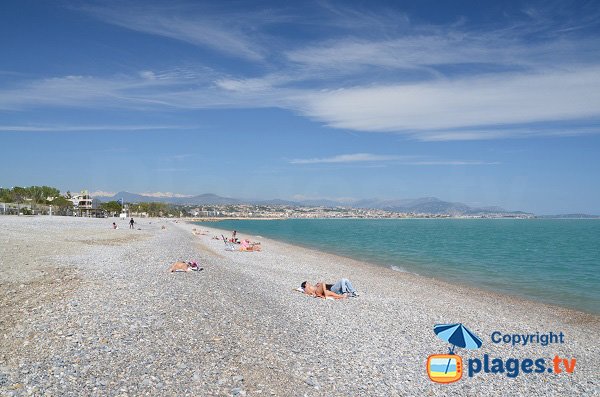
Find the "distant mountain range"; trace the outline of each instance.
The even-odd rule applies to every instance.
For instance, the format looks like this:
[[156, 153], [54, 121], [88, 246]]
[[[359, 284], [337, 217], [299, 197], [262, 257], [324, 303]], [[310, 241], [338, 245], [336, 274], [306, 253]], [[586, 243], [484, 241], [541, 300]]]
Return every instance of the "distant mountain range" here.
[[471, 207], [462, 203], [444, 201], [434, 197], [429, 197], [414, 199], [398, 199], [392, 200], [366, 199], [355, 201], [350, 203], [331, 200], [306, 200], [294, 201], [277, 199], [267, 200], [244, 200], [220, 196], [213, 194], [204, 194], [187, 197], [160, 197], [148, 196], [127, 192], [120, 192], [112, 196], [99, 196], [93, 197], [102, 201], [122, 200], [129, 203], [148, 202], [161, 202], [182, 205], [231, 205], [242, 204], [265, 205], [298, 206], [349, 207], [354, 208], [379, 209], [398, 212], [458, 215], [512, 214], [528, 214], [521, 211], [511, 211], [498, 207]]
[[161, 197], [149, 196], [124, 191], [116, 193], [114, 196], [93, 196], [103, 202], [116, 200], [117, 201], [122, 200], [127, 203], [152, 202], [159, 202], [182, 205], [207, 205], [211, 204], [216, 205], [239, 204], [244, 204], [241, 200], [219, 196], [214, 194], [205, 194], [187, 197]]

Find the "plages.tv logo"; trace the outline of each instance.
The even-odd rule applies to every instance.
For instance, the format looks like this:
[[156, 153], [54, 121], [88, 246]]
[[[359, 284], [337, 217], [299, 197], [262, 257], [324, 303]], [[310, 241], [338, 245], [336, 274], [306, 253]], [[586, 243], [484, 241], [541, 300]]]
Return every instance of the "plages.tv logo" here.
[[[521, 375], [540, 375], [544, 374], [565, 375], [570, 375], [574, 373], [577, 361], [575, 357], [566, 358], [555, 354], [544, 357], [491, 357], [486, 353], [480, 358], [475, 357], [469, 358], [464, 365], [462, 358], [454, 353], [456, 347], [471, 349], [479, 349], [482, 345], [482, 340], [461, 323], [454, 324], [438, 324], [434, 326], [434, 332], [441, 339], [451, 344], [448, 354], [435, 354], [428, 357], [426, 367], [429, 378], [433, 381], [439, 383], [451, 383], [460, 380], [465, 372], [469, 378], [479, 375], [503, 375], [512, 380]], [[565, 336], [563, 332], [531, 333], [504, 333], [495, 330], [491, 335], [491, 343], [496, 344], [510, 344], [514, 347], [538, 344], [543, 347], [564, 343]]]
[[455, 324], [438, 324], [434, 326], [434, 333], [441, 339], [451, 344], [448, 354], [433, 354], [428, 357], [426, 365], [428, 375], [431, 380], [438, 383], [450, 383], [455, 382], [461, 379], [463, 372], [463, 367], [462, 358], [454, 353], [456, 347], [471, 349], [476, 349], [480, 348], [482, 344], [482, 340], [460, 322]]

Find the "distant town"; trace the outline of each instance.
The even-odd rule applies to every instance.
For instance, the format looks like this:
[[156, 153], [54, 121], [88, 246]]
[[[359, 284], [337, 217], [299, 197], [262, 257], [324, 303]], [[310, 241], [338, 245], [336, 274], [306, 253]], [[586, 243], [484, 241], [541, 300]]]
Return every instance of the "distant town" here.
[[[167, 217], [190, 218], [202, 220], [243, 219], [297, 219], [342, 218], [392, 219], [403, 218], [508, 218], [525, 219], [536, 218], [533, 214], [521, 212], [508, 212], [504, 210], [467, 213], [455, 211], [440, 212], [414, 211], [397, 211], [388, 209], [360, 208], [341, 206], [274, 204], [255, 204], [235, 203], [198, 205], [166, 203], [160, 201], [144, 202], [142, 196], [130, 200], [111, 198], [102, 200], [92, 197], [86, 190], [74, 194], [70, 192], [62, 195], [56, 188], [32, 186], [28, 188], [15, 187], [10, 189], [0, 189], [0, 214], [29, 215], [55, 215], [97, 217]], [[440, 199], [433, 202], [439, 207]]]
[[186, 216], [197, 218], [213, 218], [217, 220], [221, 218], [242, 218], [275, 219], [306, 219], [329, 218], [367, 218], [372, 219], [395, 218], [534, 218], [533, 214], [512, 214], [502, 213], [496, 214], [492, 213], [475, 215], [455, 214], [414, 213], [410, 212], [397, 212], [380, 209], [368, 209], [341, 207], [306, 207], [274, 205], [214, 205], [216, 206], [192, 207], [184, 208]]

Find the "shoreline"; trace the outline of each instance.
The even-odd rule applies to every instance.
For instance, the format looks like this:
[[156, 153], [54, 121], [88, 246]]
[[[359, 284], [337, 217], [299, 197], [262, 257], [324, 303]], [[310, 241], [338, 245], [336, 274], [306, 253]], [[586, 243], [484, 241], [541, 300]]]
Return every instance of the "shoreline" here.
[[[275, 239], [262, 236], [252, 236], [247, 233], [242, 233], [238, 231], [238, 236], [245, 236], [244, 238], [254, 237], [269, 242], [273, 242], [303, 250], [312, 251], [321, 255], [330, 257], [337, 261], [350, 261], [351, 265], [363, 268], [368, 271], [375, 273], [387, 273], [392, 277], [397, 274], [402, 278], [406, 278], [413, 282], [434, 284], [438, 287], [446, 289], [449, 288], [458, 291], [489, 295], [501, 300], [509, 301], [513, 304], [522, 304], [539, 305], [544, 307], [549, 310], [560, 311], [573, 316], [579, 316], [586, 321], [600, 322], [600, 314], [587, 311], [572, 307], [558, 305], [516, 294], [512, 294], [502, 291], [487, 288], [469, 283], [462, 283], [403, 270], [396, 270], [389, 266], [382, 265], [365, 260], [356, 259], [335, 253], [320, 250], [317, 248], [300, 244], [294, 244], [284, 240]], [[230, 231], [210, 226], [206, 226], [218, 235], [228, 235]], [[192, 222], [184, 221], [189, 225], [206, 227], [203, 225], [198, 225]]]
[[258, 221], [263, 220], [267, 221], [272, 220], [357, 220], [361, 219], [376, 220], [405, 220], [418, 220], [422, 219], [439, 220], [443, 219], [458, 220], [522, 220], [543, 219], [554, 220], [552, 219], [564, 220], [575, 219], [573, 220], [594, 219], [600, 219], [600, 215], [598, 218], [544, 218], [498, 217], [492, 217], [488, 218], [484, 217], [464, 217], [442, 216], [420, 216], [410, 217], [405, 217], [313, 217], [297, 217], [293, 218], [289, 217], [215, 217], [197, 218], [193, 217], [187, 218], [169, 218], [172, 219], [178, 219], [183, 221], [196, 222], [209, 222], [209, 223], [232, 220], [254, 220]]
[[[538, 298], [521, 294], [517, 292], [513, 293], [499, 289], [483, 286], [474, 282], [461, 282], [457, 280], [448, 279], [431, 275], [422, 274], [405, 269], [404, 264], [400, 264], [398, 269], [394, 269], [395, 265], [380, 264], [375, 261], [357, 259], [334, 252], [326, 251], [316, 247], [299, 243], [291, 243], [287, 240], [261, 236], [260, 238], [274, 241], [303, 249], [312, 250], [319, 252], [325, 255], [331, 255], [346, 260], [351, 260], [358, 263], [372, 267], [372, 271], [376, 272], [382, 269], [390, 270], [396, 273], [411, 275], [426, 280], [439, 282], [449, 286], [453, 286], [465, 289], [471, 289], [479, 293], [486, 293], [495, 294], [501, 298], [512, 298], [524, 302], [528, 302], [538, 304], [557, 309], [567, 310], [579, 313], [583, 315], [588, 315], [600, 318], [600, 312], [589, 311], [578, 307], [552, 303], [542, 298]], [[219, 235], [229, 236], [232, 232], [212, 225], [207, 227], [217, 230]], [[206, 226], [196, 224], [192, 221], [182, 220], [182, 221], [199, 226]], [[235, 220], [249, 220], [240, 218]]]
[[[177, 220], [138, 219], [135, 229], [109, 227], [113, 220], [36, 217], [29, 218], [1, 216], [0, 294], [3, 312], [11, 315], [11, 322], [0, 322], [0, 394], [14, 397], [28, 395], [136, 395], [311, 396], [506, 395], [600, 395], [596, 379], [600, 317], [451, 284], [265, 238], [260, 252], [226, 251], [223, 241], [211, 239], [218, 229]], [[450, 385], [435, 384], [428, 379], [424, 366], [428, 355], [446, 353], [449, 346], [432, 332], [434, 324], [459, 322], [463, 323], [484, 341], [479, 350], [457, 349], [464, 362], [486, 356], [508, 359], [568, 357], [577, 359], [575, 372], [567, 374], [522, 374], [515, 378], [482, 372]], [[313, 298], [293, 291], [303, 280], [332, 282], [342, 277], [350, 278], [361, 297], [334, 301]], [[496, 331], [506, 334], [564, 333], [565, 343], [546, 346], [535, 343], [517, 346], [493, 343], [489, 336]], [[204, 270], [199, 272], [167, 273], [170, 262], [195, 259]], [[38, 277], [31, 270], [60, 269], [61, 276]], [[210, 231], [207, 235], [195, 234], [193, 229]]]

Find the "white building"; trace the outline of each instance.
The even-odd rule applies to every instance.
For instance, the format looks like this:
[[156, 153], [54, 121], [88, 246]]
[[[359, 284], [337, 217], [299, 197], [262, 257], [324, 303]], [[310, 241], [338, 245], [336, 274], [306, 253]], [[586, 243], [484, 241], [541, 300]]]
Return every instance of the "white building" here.
[[81, 216], [89, 216], [93, 207], [92, 204], [92, 198], [89, 194], [87, 190], [82, 190], [80, 194], [72, 196], [69, 200], [73, 203], [73, 209], [75, 213]]

